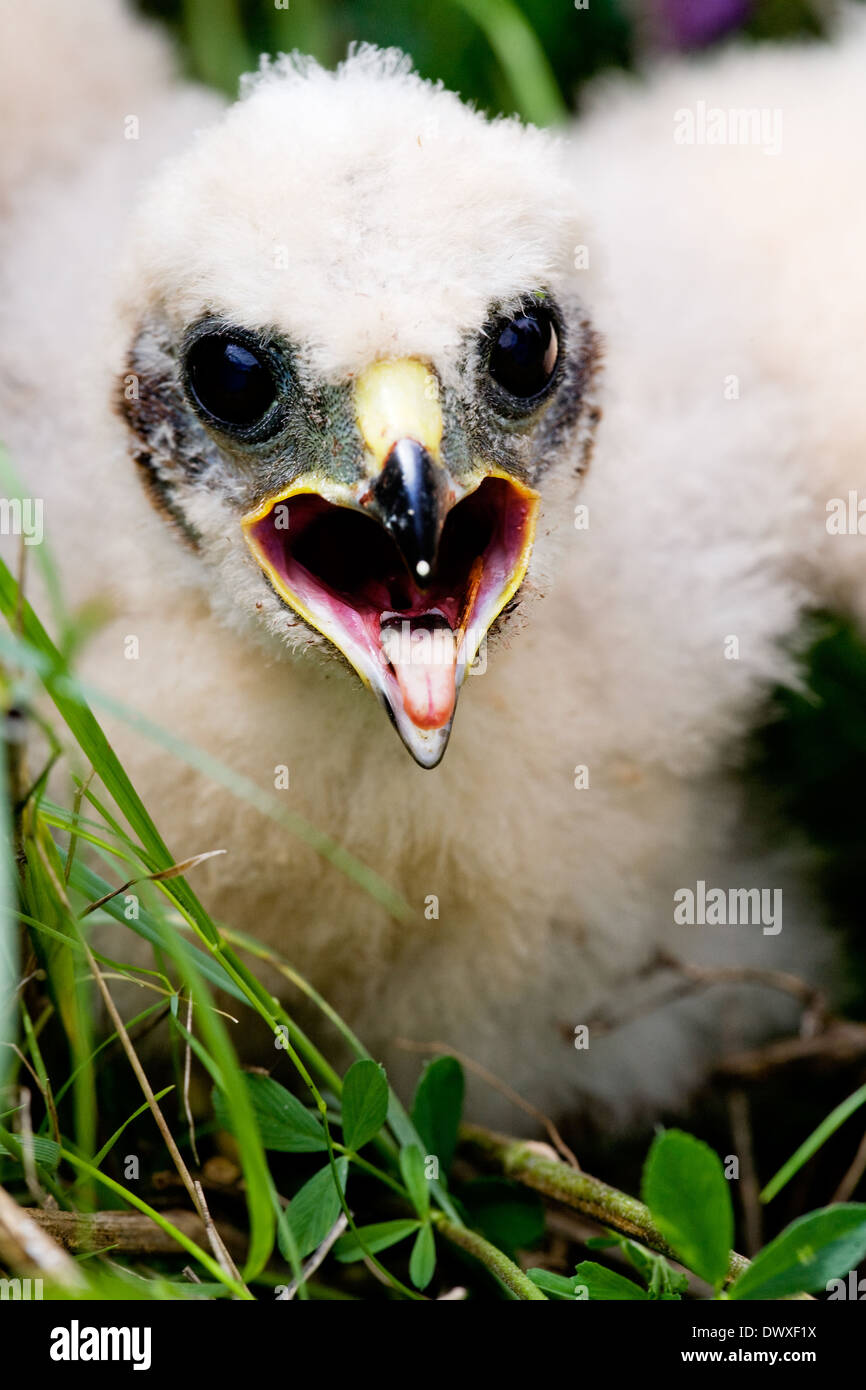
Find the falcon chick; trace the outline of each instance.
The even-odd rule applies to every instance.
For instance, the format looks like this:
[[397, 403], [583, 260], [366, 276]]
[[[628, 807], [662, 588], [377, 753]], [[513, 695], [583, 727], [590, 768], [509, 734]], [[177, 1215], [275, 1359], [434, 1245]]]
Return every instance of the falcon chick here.
[[[481, 115], [413, 73], [407, 57], [361, 46], [333, 73], [297, 56], [264, 62], [232, 107], [177, 81], [161, 42], [109, 0], [90, 5], [85, 31], [51, 0], [21, 8], [2, 0], [9, 59], [0, 114], [17, 132], [1, 154], [0, 406], [5, 443], [45, 515], [71, 602], [102, 595], [114, 612], [83, 658], [83, 672], [114, 696], [287, 798], [287, 805], [379, 873], [417, 909], [413, 924], [399, 923], [314, 849], [112, 721], [112, 739], [177, 857], [218, 846], [230, 852], [199, 870], [210, 910], [276, 947], [321, 990], [405, 1085], [418, 1064], [395, 1040], [440, 1040], [472, 1055], [542, 1106], [653, 1107], [681, 1096], [715, 1050], [722, 1015], [741, 1041], [784, 1020], [768, 990], [711, 998], [647, 1013], [661, 952], [817, 971], [826, 955], [797, 868], [757, 851], [735, 769], [775, 683], [796, 681], [795, 639], [805, 614], [823, 603], [865, 614], [860, 542], [827, 534], [826, 502], [862, 485], [866, 440], [862, 393], [864, 199], [854, 179], [866, 129], [861, 79], [866, 27], [851, 15], [833, 46], [754, 48], [603, 85], [576, 129], [558, 136]], [[685, 929], [675, 921], [675, 894], [696, 883], [785, 891], [783, 923]], [[674, 138], [700, 109], [782, 111], [784, 141], [707, 140]], [[593, 1021], [614, 1009], [637, 1018], [606, 1038]]]

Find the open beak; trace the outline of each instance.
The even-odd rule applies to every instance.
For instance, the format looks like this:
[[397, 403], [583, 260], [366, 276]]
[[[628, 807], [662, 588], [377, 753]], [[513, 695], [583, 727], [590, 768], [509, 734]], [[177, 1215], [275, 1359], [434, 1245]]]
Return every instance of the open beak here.
[[383, 702], [407, 749], [422, 767], [432, 768], [441, 760], [450, 735], [458, 693], [488, 629], [521, 585], [529, 562], [539, 502], [538, 494], [498, 469], [479, 464], [465, 481], [457, 483], [441, 458], [442, 420], [435, 379], [421, 362], [406, 360], [374, 363], [356, 382], [354, 410], [368, 450], [368, 476], [350, 484], [316, 474], [303, 475], [243, 518], [245, 540], [276, 591], [304, 620], [333, 643]]

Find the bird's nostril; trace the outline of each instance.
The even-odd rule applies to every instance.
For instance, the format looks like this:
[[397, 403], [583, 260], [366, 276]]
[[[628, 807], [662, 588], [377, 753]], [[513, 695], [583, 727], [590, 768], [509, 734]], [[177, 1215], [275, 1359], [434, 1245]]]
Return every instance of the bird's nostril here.
[[413, 577], [421, 588], [426, 587], [434, 577], [439, 540], [446, 511], [444, 475], [427, 450], [417, 441], [406, 438], [398, 441], [390, 451], [372, 491], [378, 515], [398, 546]]

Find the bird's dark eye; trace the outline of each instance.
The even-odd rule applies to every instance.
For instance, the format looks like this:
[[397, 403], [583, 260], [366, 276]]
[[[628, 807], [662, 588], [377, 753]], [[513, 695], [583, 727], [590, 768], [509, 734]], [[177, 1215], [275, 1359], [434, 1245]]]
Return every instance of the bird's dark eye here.
[[219, 424], [230, 427], [247, 428], [256, 424], [267, 414], [276, 397], [276, 384], [267, 358], [248, 344], [220, 334], [209, 334], [198, 339], [192, 346], [187, 356], [186, 367], [190, 389], [200, 407]]
[[494, 332], [494, 342], [488, 365], [489, 376], [510, 396], [520, 401], [528, 401], [542, 394], [553, 381], [559, 354], [558, 336], [551, 314], [540, 304], [496, 325]]

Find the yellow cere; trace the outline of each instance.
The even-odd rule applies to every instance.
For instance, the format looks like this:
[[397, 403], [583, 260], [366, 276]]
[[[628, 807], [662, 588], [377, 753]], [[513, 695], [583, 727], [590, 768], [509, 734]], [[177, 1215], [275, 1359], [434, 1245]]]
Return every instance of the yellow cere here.
[[355, 410], [359, 429], [375, 461], [377, 470], [381, 468], [394, 445], [401, 439], [411, 439], [422, 445], [438, 463], [443, 429], [442, 415], [438, 397], [438, 380], [430, 368], [419, 360], [407, 359], [375, 361], [360, 374], [355, 387]]

